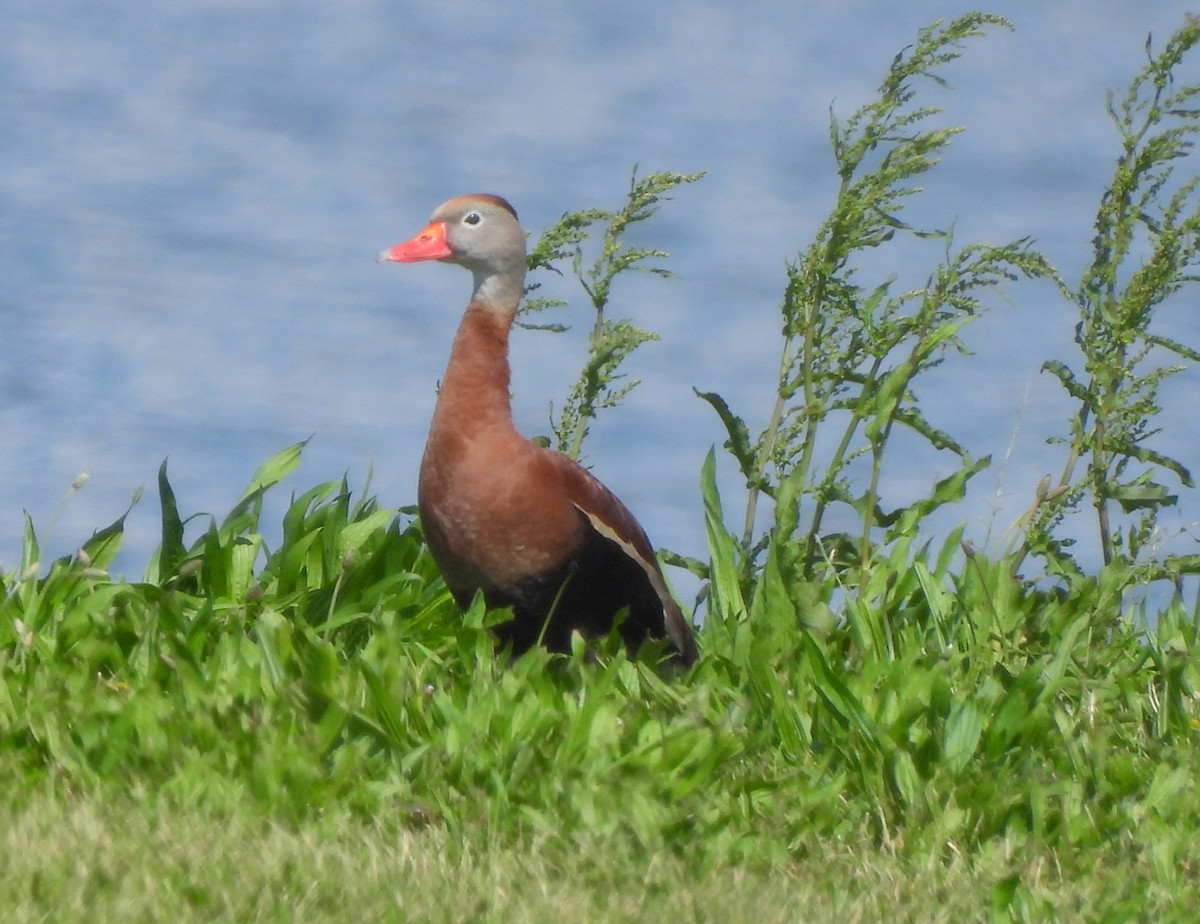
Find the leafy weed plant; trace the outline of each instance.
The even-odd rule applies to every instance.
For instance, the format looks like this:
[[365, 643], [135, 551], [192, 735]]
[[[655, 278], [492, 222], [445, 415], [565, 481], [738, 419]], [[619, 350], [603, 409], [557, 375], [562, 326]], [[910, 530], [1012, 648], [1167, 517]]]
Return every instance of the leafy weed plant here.
[[[1001, 246], [974, 244], [956, 248], [951, 229], [927, 230], [907, 224], [901, 214], [907, 199], [921, 191], [914, 183], [932, 168], [959, 129], [928, 126], [938, 109], [913, 105], [918, 78], [943, 83], [936, 71], [959, 56], [958, 46], [990, 26], [1010, 26], [1000, 17], [975, 14], [922, 29], [914, 46], [896, 56], [875, 100], [859, 109], [843, 124], [832, 118], [830, 131], [840, 184], [833, 209], [818, 231], [815, 240], [789, 269], [782, 307], [783, 333], [776, 401], [766, 424], [756, 437], [718, 394], [700, 393], [719, 413], [727, 431], [726, 445], [746, 480], [748, 496], [739, 546], [743, 573], [749, 575], [769, 542], [776, 541], [789, 571], [808, 578], [831, 563], [869, 566], [877, 541], [913, 535], [922, 519], [940, 506], [962, 499], [967, 481], [989, 464], [926, 419], [916, 399], [915, 380], [961, 346], [959, 331], [979, 313], [981, 292], [1018, 276], [1053, 275], [1049, 265], [1022, 240]], [[957, 469], [933, 485], [926, 497], [890, 511], [882, 505], [882, 478], [887, 447], [897, 426], [914, 432], [932, 449], [957, 456]], [[944, 260], [919, 288], [894, 293], [892, 278], [863, 284], [859, 280], [865, 253], [888, 246], [899, 234], [935, 241], [944, 249]], [[825, 534], [826, 513], [836, 504], [849, 509], [860, 527], [856, 533]], [[756, 537], [760, 496], [774, 500], [774, 524]]]
[[1139, 565], [1151, 579], [1200, 572], [1200, 555], [1174, 555], [1159, 561], [1147, 559], [1161, 510], [1178, 500], [1162, 479], [1166, 475], [1187, 489], [1195, 486], [1188, 466], [1153, 448], [1159, 390], [1169, 377], [1200, 361], [1198, 349], [1158, 333], [1154, 322], [1165, 301], [1196, 281], [1200, 260], [1200, 177], [1193, 174], [1180, 181], [1176, 172], [1186, 164], [1200, 126], [1200, 83], [1177, 85], [1175, 73], [1200, 39], [1200, 21], [1190, 17], [1157, 54], [1147, 39], [1147, 63], [1121, 98], [1109, 95], [1108, 112], [1120, 134], [1121, 148], [1111, 184], [1101, 199], [1096, 218], [1092, 260], [1071, 297], [1081, 316], [1074, 333], [1083, 363], [1079, 372], [1058, 359], [1045, 362], [1044, 369], [1055, 376], [1078, 406], [1072, 418], [1066, 463], [1056, 484], [1042, 488], [1024, 549], [1044, 556], [1055, 570], [1078, 573], [1079, 566], [1069, 554], [1070, 542], [1055, 533], [1061, 522], [1089, 500], [1094, 512], [1102, 561]]
[[[590, 425], [601, 410], [616, 407], [640, 382], [636, 379], [626, 381], [619, 368], [638, 347], [659, 337], [623, 318], [614, 320], [606, 315], [614, 280], [625, 271], [642, 271], [670, 279], [671, 271], [648, 262], [670, 256], [660, 249], [632, 247], [623, 238], [631, 226], [650, 219], [674, 188], [699, 180], [704, 175], [656, 172], [640, 178], [633, 172], [626, 203], [618, 210], [590, 209], [568, 213], [542, 234], [529, 256], [529, 269], [561, 273], [556, 264], [569, 259], [572, 271], [586, 293], [594, 314], [585, 363], [552, 427], [558, 450], [578, 459]], [[563, 300], [539, 298], [527, 300], [521, 311], [523, 316], [567, 306]], [[588, 268], [584, 268], [584, 245], [596, 226], [602, 226], [600, 250]], [[523, 322], [527, 327], [558, 332], [565, 330], [564, 325]]]

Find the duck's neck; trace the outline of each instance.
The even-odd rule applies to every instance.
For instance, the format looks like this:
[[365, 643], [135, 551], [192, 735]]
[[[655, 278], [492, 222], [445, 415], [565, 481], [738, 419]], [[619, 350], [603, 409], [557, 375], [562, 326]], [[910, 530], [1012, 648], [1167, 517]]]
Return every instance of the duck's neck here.
[[467, 308], [455, 337], [446, 371], [438, 395], [430, 436], [449, 430], [477, 432], [498, 427], [509, 431], [513, 430], [510, 397], [510, 368], [508, 358], [508, 340], [514, 311], [501, 311], [476, 296]]
[[525, 257], [522, 251], [515, 266], [499, 272], [487, 271], [474, 271], [474, 284], [471, 305], [481, 307], [500, 316], [506, 316], [510, 326], [523, 294], [525, 270]]

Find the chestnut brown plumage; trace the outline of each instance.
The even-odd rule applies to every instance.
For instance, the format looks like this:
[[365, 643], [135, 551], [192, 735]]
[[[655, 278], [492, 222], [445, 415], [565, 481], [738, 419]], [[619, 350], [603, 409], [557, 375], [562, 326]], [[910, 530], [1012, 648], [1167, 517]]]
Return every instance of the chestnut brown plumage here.
[[480, 194], [454, 198], [437, 208], [423, 232], [381, 254], [379, 259], [401, 262], [436, 260], [462, 265], [473, 272], [474, 290], [457, 332], [439, 392], [420, 470], [418, 500], [421, 519], [430, 550], [457, 602], [465, 608], [479, 590], [490, 607], [512, 606], [514, 620], [500, 627], [500, 637], [517, 655], [540, 641], [554, 651], [568, 651], [573, 630], [593, 638], [610, 632], [617, 612], [629, 608], [619, 631], [630, 650], [647, 638], [668, 639], [683, 663], [691, 664], [698, 656], [692, 628], [669, 593], [647, 535], [621, 501], [586, 470], [567, 456], [533, 444], [514, 429], [509, 394], [508, 336], [522, 295], [526, 264], [525, 239], [513, 207], [500, 197]]

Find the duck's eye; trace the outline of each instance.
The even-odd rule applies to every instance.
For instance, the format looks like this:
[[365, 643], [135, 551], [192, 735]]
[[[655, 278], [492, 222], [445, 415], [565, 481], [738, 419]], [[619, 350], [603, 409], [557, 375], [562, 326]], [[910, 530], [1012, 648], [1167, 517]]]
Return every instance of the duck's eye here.
[[478, 225], [482, 219], [480, 214], [476, 212], [470, 212], [463, 218], [463, 222], [469, 225]]

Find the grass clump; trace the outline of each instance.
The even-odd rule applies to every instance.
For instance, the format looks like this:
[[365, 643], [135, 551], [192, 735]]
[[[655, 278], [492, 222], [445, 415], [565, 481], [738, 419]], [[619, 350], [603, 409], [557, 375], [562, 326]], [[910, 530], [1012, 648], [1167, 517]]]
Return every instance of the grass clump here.
[[[1129, 589], [1162, 574], [1137, 567], [1132, 531], [1108, 530], [1112, 553], [1098, 570], [1057, 566], [1053, 511], [1030, 525], [1028, 546], [1002, 554], [971, 548], [959, 529], [938, 543], [921, 531], [928, 513], [957, 499], [983, 462], [921, 415], [915, 397], [921, 375], [953, 351], [986, 290], [1021, 276], [1057, 276], [1026, 242], [956, 247], [949, 232], [909, 228], [899, 211], [955, 132], [926, 127], [931, 110], [913, 106], [916, 79], [930, 77], [996, 17], [972, 16], [927, 29], [894, 61], [877, 100], [832, 129], [841, 191], [815, 242], [786, 273], [779, 390], [758, 436], [716, 395], [703, 395], [724, 421], [728, 448], [747, 482], [746, 516], [728, 517], [717, 488], [715, 451], [701, 465], [707, 555], [686, 563], [709, 582], [700, 661], [685, 674], [626, 653], [618, 638], [562, 656], [535, 650], [513, 662], [497, 656], [491, 629], [505, 614], [457, 609], [431, 562], [412, 508], [385, 508], [341, 479], [293, 496], [274, 547], [263, 537], [263, 499], [295, 471], [303, 443], [266, 461], [224, 518], [184, 518], [164, 464], [157, 476], [163, 541], [140, 582], [110, 576], [126, 517], [99, 531], [74, 554], [45, 564], [33, 524], [26, 523], [21, 563], [0, 579], [0, 775], [10, 796], [0, 814], [5, 920], [161, 919], [265, 921], [286, 919], [633, 920], [659, 913], [699, 920], [937, 920], [1187, 919], [1197, 900], [1200, 819], [1199, 610], [1180, 593], [1153, 615], [1127, 603]], [[596, 411], [621, 400], [620, 351], [605, 353], [608, 298], [614, 276], [662, 253], [623, 249], [621, 229], [648, 216], [664, 193], [693, 177], [659, 173], [633, 182], [625, 209], [567, 216], [532, 252], [535, 266], [570, 257], [588, 292], [598, 322], [589, 366], [566, 405], [557, 438], [576, 452]], [[1143, 193], [1131, 219], [1114, 193], [1102, 202], [1100, 230], [1137, 226], [1162, 244], [1122, 290], [1090, 272], [1077, 300], [1087, 324], [1120, 324], [1129, 362], [1162, 345], [1129, 304], [1136, 290], [1143, 315], [1191, 280], [1186, 213], [1194, 185], [1184, 181], [1154, 220], [1156, 197]], [[1154, 405], [1144, 397], [1168, 378], [1127, 365], [1093, 387], [1056, 370], [1082, 404], [1070, 451], [1089, 460], [1089, 477], [1044, 490], [1060, 511], [1100, 483], [1118, 507], [1132, 476], [1120, 457], [1176, 471], [1138, 447]], [[955, 471], [914, 504], [888, 509], [885, 459], [897, 425], [958, 460]], [[862, 252], [885, 246], [898, 233], [935, 241], [943, 257], [920, 288], [893, 293], [891, 280], [862, 281]], [[1154, 118], [1192, 118], [1177, 107], [1138, 109], [1147, 80], [1186, 100], [1169, 76], [1200, 33], [1190, 20], [1135, 84], [1130, 105], [1151, 120], [1124, 156], [1155, 135]], [[583, 234], [597, 222], [607, 229], [598, 262], [582, 270]], [[856, 530], [830, 535], [822, 525], [835, 504], [859, 517]], [[1019, 566], [1034, 551], [1054, 580], [1023, 581]], [[1100, 409], [1123, 420], [1124, 442], [1094, 428]], [[1146, 177], [1182, 160], [1187, 133], [1166, 133], [1180, 143]], [[1120, 247], [1095, 246], [1115, 268]]]

